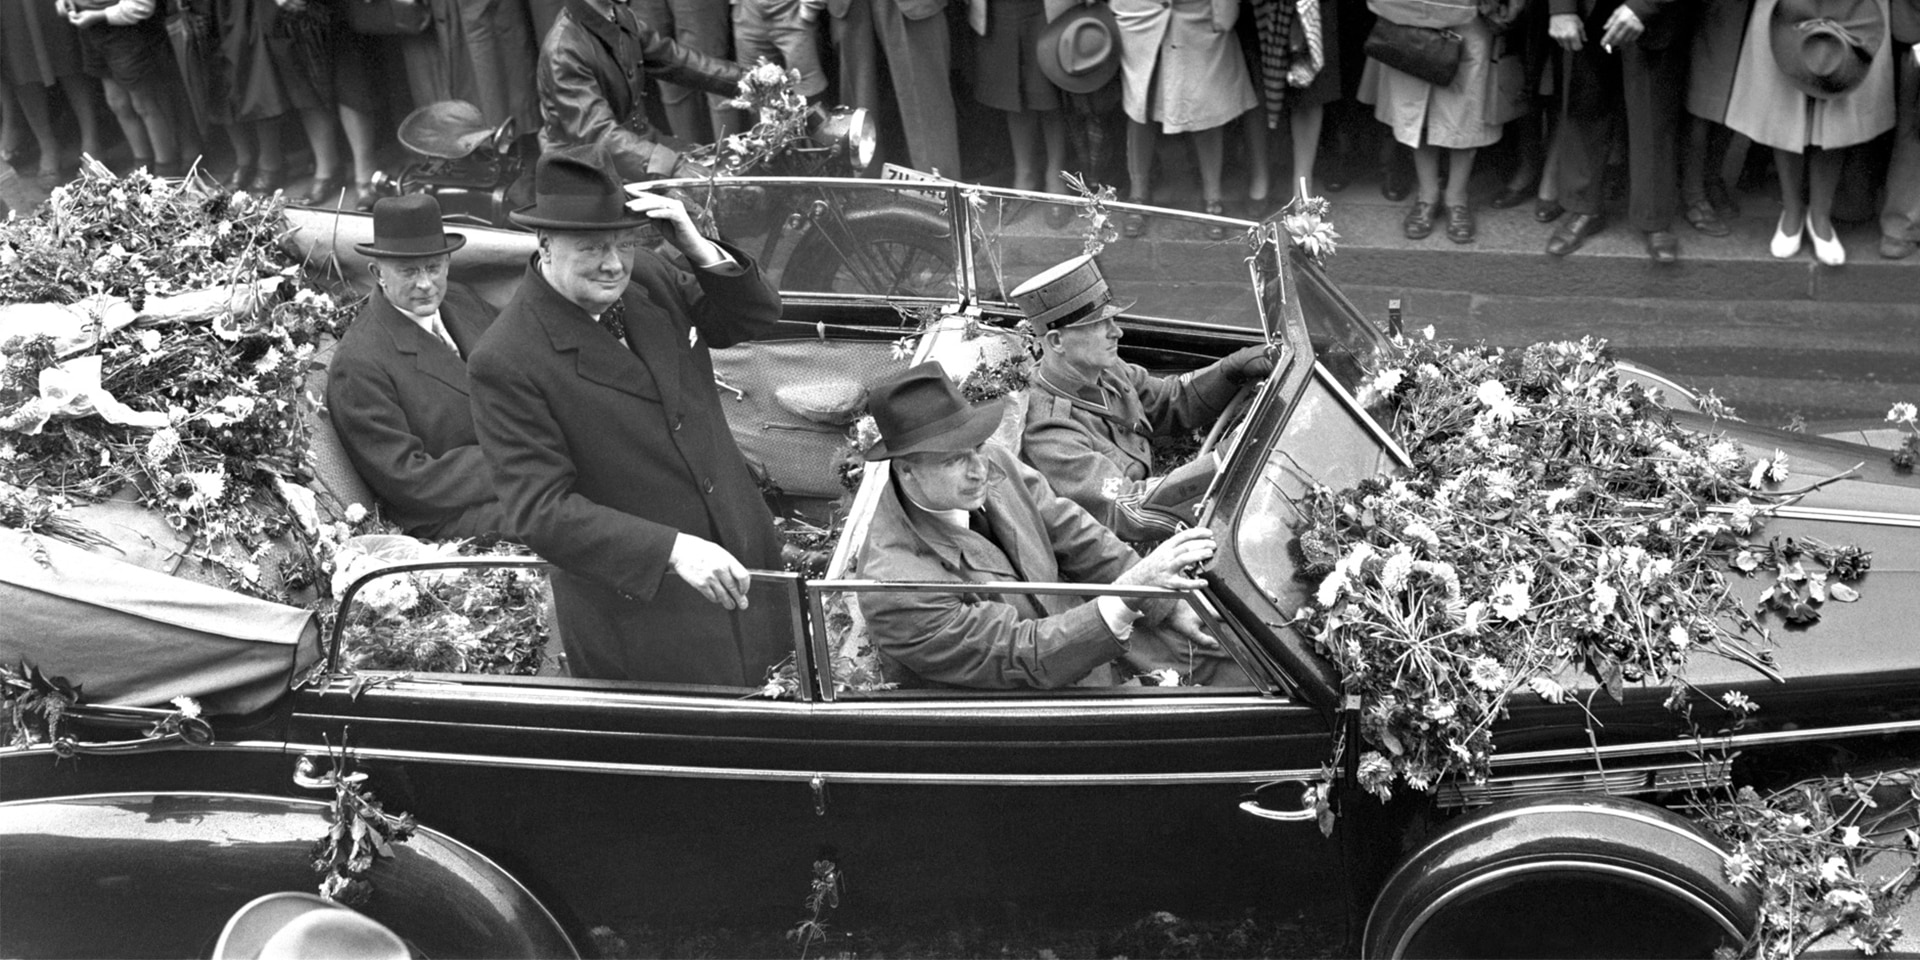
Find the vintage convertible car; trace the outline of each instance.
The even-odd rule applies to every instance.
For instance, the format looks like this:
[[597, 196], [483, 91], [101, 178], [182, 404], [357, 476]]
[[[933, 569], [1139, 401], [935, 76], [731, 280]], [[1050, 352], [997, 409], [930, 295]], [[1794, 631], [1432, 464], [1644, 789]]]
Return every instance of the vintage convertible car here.
[[[1404, 466], [1406, 455], [1354, 399], [1368, 368], [1394, 346], [1274, 224], [1232, 223], [1247, 241], [1207, 242], [1208, 218], [1152, 209], [1146, 238], [1109, 241], [1101, 259], [1119, 295], [1138, 299], [1125, 318], [1127, 358], [1156, 370], [1192, 369], [1241, 345], [1269, 340], [1281, 349], [1274, 376], [1244, 394], [1203, 444], [1223, 464], [1199, 502], [1223, 549], [1193, 603], [1252, 681], [1245, 687], [1138, 686], [1034, 692], [887, 689], [860, 681], [847, 656], [861, 641], [847, 597], [872, 589], [853, 563], [882, 471], [870, 468], [850, 499], [841, 481], [848, 421], [795, 401], [794, 385], [867, 385], [917, 359], [935, 358], [957, 373], [1004, 360], [1013, 285], [1082, 249], [1095, 209], [1058, 231], [1045, 227], [1045, 197], [936, 181], [766, 180], [687, 185], [787, 295], [782, 337], [715, 353], [734, 430], [783, 516], [838, 530], [823, 576], [757, 571], [753, 604], [786, 611], [793, 668], [775, 689], [684, 687], [535, 676], [353, 670], [336, 631], [323, 638], [298, 616], [271, 637], [263, 626], [201, 639], [227, 646], [209, 664], [251, 659], [250, 693], [208, 711], [206, 736], [129, 738], [114, 727], [154, 729], [170, 687], [99, 676], [145, 663], [136, 629], [119, 655], [65, 656], [59, 603], [32, 628], [0, 632], [0, 651], [87, 684], [116, 708], [74, 709], [67, 743], [0, 749], [0, 800], [128, 791], [217, 790], [289, 797], [326, 782], [330, 751], [346, 740], [382, 802], [485, 853], [539, 896], [580, 944], [595, 925], [722, 914], [730, 924], [792, 922], [819, 859], [839, 865], [843, 917], [1026, 900], [1173, 911], [1284, 904], [1351, 931], [1351, 949], [1369, 956], [1704, 955], [1752, 930], [1758, 893], [1725, 879], [1725, 850], [1666, 806], [1697, 788], [1860, 769], [1920, 757], [1920, 485], [1868, 448], [1700, 417], [1682, 389], [1666, 391], [1680, 419], [1792, 457], [1796, 476], [1816, 480], [1854, 471], [1779, 512], [1770, 530], [1860, 544], [1875, 554], [1863, 601], [1830, 607], [1820, 628], [1779, 642], [1777, 685], [1735, 662], [1698, 656], [1689, 677], [1707, 696], [1764, 685], [1766, 709], [1741, 724], [1695, 730], [1662, 705], [1664, 689], [1629, 687], [1623, 703], [1594, 702], [1594, 716], [1523, 693], [1498, 729], [1492, 777], [1378, 803], [1325, 763], [1355, 721], [1334, 668], [1286, 623], [1306, 595], [1288, 545], [1299, 498], [1311, 480], [1337, 487]], [[503, 302], [532, 250], [527, 235], [473, 228], [455, 274]], [[316, 267], [364, 277], [351, 245], [371, 232], [365, 217], [301, 212], [295, 226]], [[0, 580], [17, 597], [58, 595], [61, 562]], [[1314, 799], [1324, 782], [1341, 814], [1323, 836]], [[1037, 583], [1027, 588], [1090, 595], [1091, 587]], [[205, 671], [174, 669], [168, 681], [185, 688]]]

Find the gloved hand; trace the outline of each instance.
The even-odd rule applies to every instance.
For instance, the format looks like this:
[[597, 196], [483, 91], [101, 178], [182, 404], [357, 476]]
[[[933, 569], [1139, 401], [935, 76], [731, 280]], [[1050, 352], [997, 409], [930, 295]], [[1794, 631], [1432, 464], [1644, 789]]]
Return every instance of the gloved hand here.
[[1278, 348], [1267, 345], [1253, 345], [1236, 351], [1220, 361], [1221, 370], [1229, 380], [1239, 383], [1263, 380], [1274, 371], [1274, 357]]

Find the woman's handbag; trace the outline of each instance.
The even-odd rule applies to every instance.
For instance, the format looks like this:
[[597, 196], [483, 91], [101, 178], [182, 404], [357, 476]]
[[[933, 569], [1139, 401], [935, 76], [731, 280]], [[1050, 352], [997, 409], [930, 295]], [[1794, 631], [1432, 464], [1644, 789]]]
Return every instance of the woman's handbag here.
[[1438, 86], [1449, 86], [1457, 74], [1463, 51], [1463, 37], [1453, 30], [1401, 25], [1379, 17], [1364, 44], [1364, 54], [1383, 64]]
[[405, 2], [401, 0], [345, 0], [349, 29], [357, 33], [373, 35], [408, 35], [422, 33], [431, 23], [431, 15], [426, 1]]

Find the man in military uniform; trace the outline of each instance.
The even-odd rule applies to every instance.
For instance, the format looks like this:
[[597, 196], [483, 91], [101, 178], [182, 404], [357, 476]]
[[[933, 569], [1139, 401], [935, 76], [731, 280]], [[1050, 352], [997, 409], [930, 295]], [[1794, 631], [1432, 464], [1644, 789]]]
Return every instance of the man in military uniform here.
[[1139, 508], [1161, 478], [1152, 475], [1152, 440], [1208, 428], [1244, 383], [1262, 379], [1273, 371], [1272, 359], [1266, 346], [1248, 346], [1205, 368], [1175, 377], [1154, 377], [1141, 367], [1119, 359], [1118, 344], [1123, 334], [1114, 318], [1132, 305], [1132, 300], [1115, 300], [1094, 259], [1084, 255], [1056, 265], [1016, 288], [1009, 297], [1022, 308], [1041, 343], [1043, 356], [1029, 393], [1021, 457], [1048, 479], [1058, 493], [1083, 507], [1122, 539], [1131, 542], [1160, 540], [1176, 530], [1172, 519]]

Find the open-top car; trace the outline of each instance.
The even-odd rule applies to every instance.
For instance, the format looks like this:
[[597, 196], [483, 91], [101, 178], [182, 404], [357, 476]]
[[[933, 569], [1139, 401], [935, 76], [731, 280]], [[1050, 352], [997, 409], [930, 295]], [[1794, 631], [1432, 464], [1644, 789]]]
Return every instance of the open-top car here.
[[[1882, 768], [1920, 756], [1920, 482], [1868, 448], [1709, 418], [1677, 387], [1663, 391], [1679, 422], [1791, 457], [1795, 476], [1816, 488], [1772, 512], [1768, 534], [1857, 544], [1874, 557], [1858, 603], [1829, 605], [1818, 628], [1779, 636], [1770, 670], [1698, 652], [1686, 676], [1704, 703], [1744, 690], [1765, 703], [1757, 712], [1669, 709], [1668, 689], [1587, 679], [1564, 676], [1555, 697], [1515, 692], [1484, 781], [1462, 776], [1380, 802], [1355, 783], [1363, 720], [1347, 680], [1300, 625], [1315, 592], [1296, 540], [1312, 493], [1407, 471], [1408, 455], [1362, 400], [1398, 348], [1275, 223], [1234, 223], [1230, 242], [1205, 240], [1212, 218], [1151, 209], [1144, 238], [1099, 236], [1124, 207], [947, 183], [756, 179], [685, 184], [786, 296], [781, 336], [715, 352], [717, 380], [735, 435], [787, 530], [818, 532], [795, 550], [797, 571], [755, 571], [752, 605], [776, 611], [791, 658], [761, 687], [700, 687], [577, 679], [551, 660], [524, 672], [370, 667], [354, 637], [399, 628], [356, 613], [398, 585], [437, 581], [460, 561], [427, 557], [357, 579], [325, 635], [297, 615], [273, 631], [257, 616], [227, 631], [120, 631], [119, 651], [63, 647], [89, 590], [112, 559], [63, 549], [0, 578], [0, 599], [34, 598], [32, 621], [10, 614], [0, 651], [100, 692], [67, 711], [64, 741], [0, 750], [0, 799], [203, 789], [291, 797], [322, 787], [343, 743], [380, 802], [484, 853], [533, 891], [580, 944], [595, 925], [714, 914], [789, 921], [823, 859], [837, 867], [842, 911], [920, 911], [954, 901], [1086, 902], [1126, 910], [1285, 902], [1354, 932], [1353, 948], [1371, 956], [1706, 955], [1753, 932], [1760, 894], [1728, 877], [1728, 849], [1669, 808], [1702, 789]], [[857, 558], [885, 469], [848, 469], [857, 410], [815, 401], [859, 391], [919, 360], [938, 360], [959, 381], [1023, 357], [1008, 290], [1085, 248], [1091, 230], [1116, 295], [1136, 301], [1123, 318], [1125, 357], [1157, 372], [1189, 371], [1250, 343], [1277, 347], [1274, 374], [1247, 389], [1189, 456], [1219, 465], [1181, 506], [1222, 545], [1191, 605], [1247, 677], [1241, 686], [1129, 685], [1044, 691], [905, 689], [879, 682], [853, 598], [864, 592], [943, 588], [863, 580]], [[454, 264], [454, 275], [504, 303], [533, 249], [532, 236], [480, 228]], [[297, 237], [317, 268], [363, 277], [352, 246], [371, 232], [366, 217], [297, 212]], [[245, 662], [230, 680], [247, 687], [184, 734], [164, 702], [175, 690], [140, 673], [158, 663], [181, 693], [210, 694], [210, 671]], [[538, 558], [472, 561], [527, 581], [538, 595]], [[1097, 585], [1003, 584], [994, 588], [1100, 595]], [[1048, 203], [1070, 203], [1078, 216], [1057, 231], [1041, 213]], [[1735, 582], [1747, 603], [1763, 582]]]

